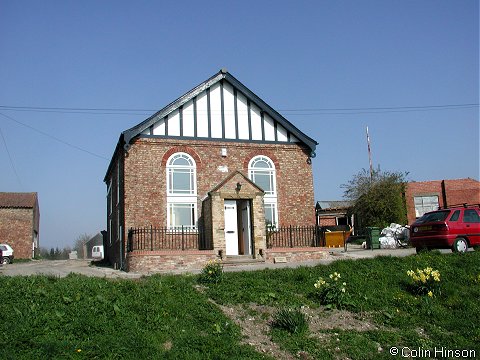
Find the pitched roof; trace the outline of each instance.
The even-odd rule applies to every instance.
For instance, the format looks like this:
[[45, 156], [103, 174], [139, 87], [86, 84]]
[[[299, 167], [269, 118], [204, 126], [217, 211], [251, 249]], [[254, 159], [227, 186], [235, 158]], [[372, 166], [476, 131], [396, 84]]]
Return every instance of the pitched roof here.
[[36, 204], [37, 198], [37, 193], [22, 193], [4, 192], [0, 192], [0, 208], [34, 208]]
[[216, 74], [200, 84], [160, 110], [139, 124], [121, 133], [126, 144], [129, 144], [131, 140], [145, 131], [151, 126], [158, 122], [194, 98], [202, 92], [216, 84], [224, 80], [232, 85], [236, 89], [242, 93], [260, 108], [260, 110], [266, 113], [296, 138], [310, 148], [313, 158], [317, 143], [315, 140], [306, 135], [266, 103], [238, 80], [224, 69], [222, 69]]
[[216, 192], [220, 189], [234, 177], [239, 174], [244, 180], [246, 182], [263, 193], [264, 193], [264, 191], [261, 187], [256, 184], [244, 174], [237, 170], [232, 172], [227, 176], [227, 177], [218, 184], [211, 190], [207, 193], [211, 194]]

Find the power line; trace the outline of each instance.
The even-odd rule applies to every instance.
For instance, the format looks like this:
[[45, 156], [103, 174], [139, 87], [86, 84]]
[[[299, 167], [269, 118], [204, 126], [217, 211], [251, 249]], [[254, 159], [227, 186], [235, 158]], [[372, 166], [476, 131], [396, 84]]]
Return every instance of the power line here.
[[[324, 113], [329, 114], [353, 114], [376, 113], [400, 112], [444, 110], [473, 108], [478, 107], [480, 103], [464, 103], [462, 104], [428, 105], [418, 106], [407, 106], [385, 107], [363, 107], [341, 108], [310, 108], [288, 109], [279, 109], [278, 111], [286, 113], [297, 113], [308, 112], [300, 115], [312, 115]], [[147, 113], [154, 113], [159, 109], [144, 109], [122, 108], [91, 108], [69, 107], [46, 107], [24, 106], [18, 106], [0, 105], [0, 109], [11, 111], [49, 112], [66, 113], [82, 113], [86, 114], [115, 115], [123, 114], [124, 115], [143, 115]]]
[[1, 128], [0, 129], [0, 134], [3, 140], [4, 145], [9, 159], [10, 164], [14, 173], [21, 188], [23, 188], [23, 186], [20, 178], [18, 174], [14, 165], [14, 163], [9, 150], [7, 144], [5, 137]]
[[451, 108], [474, 107], [478, 107], [480, 104], [478, 103], [468, 103], [464, 104], [457, 104], [435, 105], [413, 106], [382, 107], [368, 107], [346, 108], [322, 108], [300, 109], [285, 109], [281, 111], [289, 111], [293, 112], [298, 111], [361, 111], [372, 110], [370, 111], [376, 110], [380, 111], [385, 110], [411, 110], [434, 109]]
[[53, 135], [47, 133], [15, 119], [2, 113], [0, 113], [2, 116], [16, 123], [28, 128], [41, 134], [52, 139], [65, 145], [75, 149], [89, 154], [98, 158], [100, 158], [105, 160], [109, 160], [109, 159], [101, 155], [99, 155], [83, 148], [65, 141]]

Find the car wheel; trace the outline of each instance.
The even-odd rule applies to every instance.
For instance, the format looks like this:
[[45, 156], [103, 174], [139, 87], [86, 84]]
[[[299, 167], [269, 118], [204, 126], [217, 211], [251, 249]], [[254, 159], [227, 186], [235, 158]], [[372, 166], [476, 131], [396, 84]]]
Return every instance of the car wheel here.
[[10, 259], [8, 257], [4, 257], [3, 260], [2, 264], [4, 264], [5, 265], [10, 263]]
[[466, 252], [468, 248], [468, 244], [465, 238], [457, 238], [454, 242], [452, 247], [454, 252], [462, 253]]

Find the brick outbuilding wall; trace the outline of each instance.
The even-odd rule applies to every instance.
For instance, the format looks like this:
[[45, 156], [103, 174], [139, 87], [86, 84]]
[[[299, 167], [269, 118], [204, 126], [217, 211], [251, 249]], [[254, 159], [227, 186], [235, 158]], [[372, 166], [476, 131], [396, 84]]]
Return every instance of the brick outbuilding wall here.
[[33, 209], [21, 208], [0, 208], [0, 243], [5, 243], [10, 245], [14, 250], [14, 254], [15, 258], [32, 258], [33, 218]]
[[336, 226], [336, 217], [332, 215], [333, 216], [323, 216], [319, 218], [319, 226]]
[[37, 193], [18, 193], [0, 192], [0, 243], [5, 243], [11, 246], [14, 251], [14, 257], [18, 259], [32, 259], [34, 250], [38, 250], [39, 244], [39, 230], [40, 214]]
[[430, 196], [434, 195], [438, 196], [439, 204], [440, 207], [456, 205], [465, 203], [472, 204], [480, 204], [480, 182], [473, 179], [467, 178], [465, 179], [441, 180], [421, 182], [412, 182], [408, 183], [406, 191], [406, 199], [408, 222], [410, 224], [414, 222], [416, 217], [415, 215], [414, 196]]

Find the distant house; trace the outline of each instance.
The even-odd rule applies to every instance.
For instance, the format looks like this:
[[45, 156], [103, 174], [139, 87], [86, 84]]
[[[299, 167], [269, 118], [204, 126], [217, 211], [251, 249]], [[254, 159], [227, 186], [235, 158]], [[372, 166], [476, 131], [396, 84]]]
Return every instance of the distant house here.
[[409, 224], [413, 223], [415, 219], [421, 216], [426, 212], [436, 210], [440, 207], [444, 207], [465, 204], [480, 204], [480, 182], [474, 179], [468, 178], [463, 179], [441, 180], [418, 182], [409, 182], [407, 186], [405, 197], [407, 208], [407, 215]]
[[[315, 155], [316, 142], [296, 127], [224, 69], [216, 74], [134, 127], [122, 132], [104, 179], [107, 187], [107, 235], [105, 243], [105, 256], [114, 266], [133, 271], [153, 271], [163, 269], [202, 267], [207, 260], [243, 256], [258, 261], [270, 261], [274, 249], [273, 240], [267, 244], [267, 227], [277, 229], [289, 226], [315, 225], [313, 182], [311, 160]], [[274, 234], [283, 234], [279, 229]]]
[[13, 248], [15, 258], [28, 259], [35, 257], [35, 252], [39, 247], [39, 222], [40, 216], [38, 198], [37, 193], [18, 193], [0, 192], [0, 243], [4, 243], [8, 244]]

